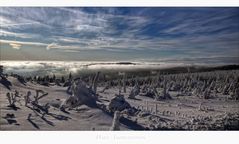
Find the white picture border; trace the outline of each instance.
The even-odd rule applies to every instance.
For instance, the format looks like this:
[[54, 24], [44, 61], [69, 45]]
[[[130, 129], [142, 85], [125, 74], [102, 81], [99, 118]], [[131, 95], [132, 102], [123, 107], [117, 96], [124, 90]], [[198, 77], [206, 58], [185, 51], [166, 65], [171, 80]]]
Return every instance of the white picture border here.
[[[171, 144], [169, 143], [178, 144], [203, 144], [209, 143], [222, 144], [233, 143], [238, 142], [239, 131], [235, 131], [168, 131], [123, 131], [118, 132], [92, 131], [0, 131], [0, 144], [46, 144], [50, 143], [57, 144], [80, 144], [84, 143], [105, 144], [129, 144], [157, 144], [164, 143]], [[54, 7], [56, 6], [61, 7], [69, 6], [80, 7], [239, 7], [239, 0], [0, 0], [0, 14], [1, 12], [1, 7], [13, 7], [17, 6], [32, 7], [37, 7], [41, 6]]]

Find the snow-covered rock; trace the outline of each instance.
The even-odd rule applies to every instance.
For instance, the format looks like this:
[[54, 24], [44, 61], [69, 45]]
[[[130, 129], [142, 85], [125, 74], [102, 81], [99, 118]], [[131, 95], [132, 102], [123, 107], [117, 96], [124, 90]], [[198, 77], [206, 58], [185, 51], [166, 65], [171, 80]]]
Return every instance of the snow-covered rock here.
[[108, 107], [111, 112], [118, 111], [116, 110], [121, 111], [122, 111], [126, 109], [131, 108], [130, 104], [126, 101], [123, 95], [117, 95], [112, 99], [111, 100], [108, 106]]

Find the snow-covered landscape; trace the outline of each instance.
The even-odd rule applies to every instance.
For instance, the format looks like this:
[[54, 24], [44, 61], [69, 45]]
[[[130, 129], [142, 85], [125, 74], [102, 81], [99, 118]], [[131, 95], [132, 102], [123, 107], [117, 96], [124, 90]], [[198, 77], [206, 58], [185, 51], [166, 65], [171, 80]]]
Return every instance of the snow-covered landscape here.
[[91, 131], [126, 130], [239, 130], [239, 74], [238, 70], [218, 70], [203, 72], [191, 72], [191, 68], [186, 68], [187, 72], [173, 73], [165, 73], [164, 69], [147, 71], [142, 76], [142, 71], [135, 72], [131, 71], [122, 71], [102, 72], [96, 71], [91, 74], [86, 74], [78, 75], [70, 73], [67, 75], [60, 75], [23, 76], [13, 73], [5, 73], [6, 67], [2, 67], [0, 83], [0, 109], [1, 113], [0, 130], [87, 130]]
[[203, 130], [207, 131], [214, 130], [239, 130], [239, 7], [233, 7], [137, 7], [76, 7], [46, 7], [36, 6], [34, 7], [0, 7], [0, 126], [0, 130], [7, 131], [35, 130], [64, 131], [72, 130], [79, 131], [119, 131], [142, 130], [152, 131], [175, 130], [196, 131]]

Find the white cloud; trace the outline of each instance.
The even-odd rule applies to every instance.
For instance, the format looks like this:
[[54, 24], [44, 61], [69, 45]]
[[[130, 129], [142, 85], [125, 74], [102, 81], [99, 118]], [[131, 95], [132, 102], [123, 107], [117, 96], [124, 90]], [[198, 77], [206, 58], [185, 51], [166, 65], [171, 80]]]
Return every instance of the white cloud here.
[[25, 45], [40, 46], [47, 46], [47, 44], [38, 42], [33, 42], [19, 41], [8, 40], [4, 40], [0, 39], [0, 43], [5, 44], [10, 44]]
[[9, 43], [10, 46], [14, 49], [20, 50], [18, 49], [20, 49], [22, 45], [21, 44], [13, 43]]
[[47, 45], [46, 49], [48, 50], [56, 48], [59, 46], [57, 43], [52, 43], [48, 45]]
[[22, 38], [33, 38], [31, 37], [35, 36], [35, 34], [21, 33], [17, 33], [8, 31], [1, 29], [0, 32], [0, 36], [5, 37], [13, 37], [17, 38], [15, 37]]
[[66, 52], [79, 52], [80, 50], [78, 46], [73, 46], [75, 45], [71, 46], [73, 45], [60, 45], [56, 43], [52, 43], [48, 45], [47, 44], [46, 49], [49, 50], [53, 49], [62, 50]]

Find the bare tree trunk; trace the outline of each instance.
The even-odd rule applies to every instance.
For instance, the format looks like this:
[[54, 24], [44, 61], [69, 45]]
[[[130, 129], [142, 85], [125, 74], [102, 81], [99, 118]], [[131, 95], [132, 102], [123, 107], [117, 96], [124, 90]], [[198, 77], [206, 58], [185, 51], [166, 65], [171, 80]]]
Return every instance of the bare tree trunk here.
[[120, 129], [120, 121], [119, 123], [120, 116], [120, 112], [119, 111], [115, 111], [113, 120], [112, 125], [110, 129], [112, 131], [119, 131]]
[[125, 94], [126, 92], [126, 74], [124, 74], [123, 77], [123, 88]]
[[10, 93], [8, 92], [6, 95], [10, 106], [12, 103]]
[[155, 105], [155, 112], [157, 115], [158, 111], [158, 107], [156, 103]]
[[96, 76], [94, 77], [93, 86], [93, 90], [96, 94], [97, 90], [97, 87], [98, 79], [100, 72], [97, 72]]

